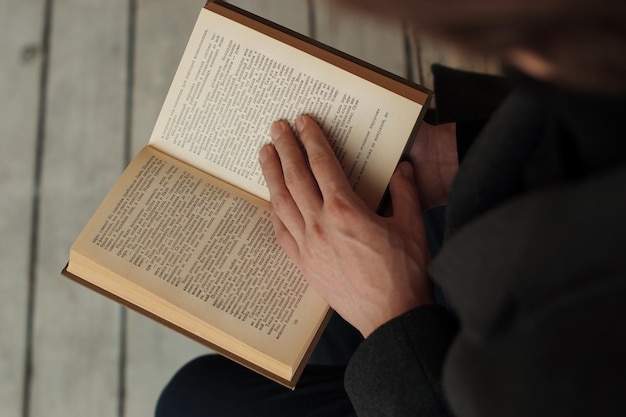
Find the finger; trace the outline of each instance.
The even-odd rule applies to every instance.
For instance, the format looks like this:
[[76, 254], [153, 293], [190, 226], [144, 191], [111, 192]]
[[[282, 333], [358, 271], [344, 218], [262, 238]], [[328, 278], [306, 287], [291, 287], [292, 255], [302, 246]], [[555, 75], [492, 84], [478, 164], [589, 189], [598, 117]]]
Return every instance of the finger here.
[[323, 198], [327, 198], [331, 196], [335, 193], [340, 193], [345, 192], [351, 189], [344, 171], [330, 146], [326, 137], [316, 122], [307, 116], [300, 116], [296, 121], [296, 128], [307, 153], [309, 164]]
[[274, 231], [278, 242], [281, 247], [291, 260], [297, 265], [299, 264], [300, 255], [299, 257], [300, 250], [296, 240], [293, 236], [285, 226], [281, 219], [277, 215], [273, 209], [271, 212], [271, 219]]
[[399, 164], [394, 173], [389, 184], [393, 213], [393, 218], [401, 224], [411, 228], [422, 223], [421, 210], [419, 196], [414, 178], [413, 169], [409, 162], [404, 161]]
[[285, 121], [279, 121], [272, 124], [270, 131], [275, 148], [279, 158], [282, 169], [283, 181], [290, 193], [295, 203], [304, 215], [321, 207], [321, 197], [315, 180], [307, 165], [304, 154], [289, 126]]
[[266, 145], [259, 151], [259, 162], [268, 187], [273, 211], [292, 236], [301, 236], [304, 229], [304, 220], [285, 183], [280, 160], [274, 146], [270, 145]]

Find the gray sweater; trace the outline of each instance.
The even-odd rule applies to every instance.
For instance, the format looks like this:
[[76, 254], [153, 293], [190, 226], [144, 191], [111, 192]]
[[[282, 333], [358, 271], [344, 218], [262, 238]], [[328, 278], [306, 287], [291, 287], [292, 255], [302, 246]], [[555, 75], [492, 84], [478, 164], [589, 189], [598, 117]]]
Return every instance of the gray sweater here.
[[522, 82], [493, 116], [464, 158], [447, 207], [447, 237], [428, 272], [444, 291], [451, 307], [423, 306], [385, 324], [362, 343], [348, 365], [345, 378], [346, 389], [359, 416], [444, 416], [473, 417], [626, 415], [626, 402], [621, 398], [626, 390], [626, 267], [626, 133], [622, 119], [626, 118], [626, 98], [591, 97]]

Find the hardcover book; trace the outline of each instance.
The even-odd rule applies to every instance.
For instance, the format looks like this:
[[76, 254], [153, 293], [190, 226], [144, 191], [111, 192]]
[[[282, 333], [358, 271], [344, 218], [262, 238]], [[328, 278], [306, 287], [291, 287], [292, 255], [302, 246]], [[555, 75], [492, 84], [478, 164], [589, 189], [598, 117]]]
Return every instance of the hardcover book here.
[[300, 114], [309, 114], [320, 123], [355, 192], [375, 211], [382, 202], [393, 171], [415, 135], [431, 97], [430, 91], [221, 1], [209, 2], [201, 11], [147, 145], [133, 159], [71, 247], [65, 275], [204, 344], [222, 354], [293, 389], [331, 313], [328, 305], [312, 290], [276, 242], [271, 223], [269, 194], [256, 157], [261, 147], [269, 141], [269, 125], [279, 119], [293, 121]]

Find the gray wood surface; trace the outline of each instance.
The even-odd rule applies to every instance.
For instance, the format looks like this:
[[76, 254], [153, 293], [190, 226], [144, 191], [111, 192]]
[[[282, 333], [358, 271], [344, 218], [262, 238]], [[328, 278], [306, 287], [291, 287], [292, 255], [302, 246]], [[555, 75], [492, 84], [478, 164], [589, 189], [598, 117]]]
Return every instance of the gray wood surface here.
[[410, 43], [412, 48], [415, 52], [413, 55], [416, 60], [414, 66], [418, 68], [421, 77], [418, 81], [428, 88], [433, 89], [433, 77], [430, 68], [432, 64], [436, 63], [445, 65], [454, 68], [462, 69], [481, 73], [498, 74], [500, 70], [498, 63], [492, 58], [482, 55], [479, 56], [462, 51], [448, 44], [442, 42], [424, 38], [418, 39], [413, 32], [409, 28]]
[[55, 0], [53, 9], [49, 77], [46, 106], [45, 149], [41, 190], [41, 218], [39, 226], [39, 255], [36, 261], [35, 316], [32, 392], [30, 409], [32, 417], [100, 416], [104, 417], [117, 415], [119, 393], [120, 325], [121, 308], [108, 300], [60, 276], [60, 270], [67, 260], [69, 247], [121, 171], [124, 140], [128, 3], [124, 0]]
[[30, 237], [33, 202], [35, 150], [36, 149], [39, 84], [42, 61], [41, 38], [43, 27], [43, 2], [25, 2], [21, 0], [5, 0], [0, 5], [0, 209], [0, 415], [4, 417], [16, 417], [21, 415], [23, 389], [25, 381], [26, 338], [28, 323], [28, 287], [30, 271]]
[[[141, 316], [126, 311], [114, 303], [59, 276], [71, 244], [128, 161], [147, 141], [203, 0], [172, 1], [168, 0], [4, 0], [0, 5], [0, 132], [0, 322], [0, 417], [151, 416], [160, 390], [178, 368], [196, 356], [206, 353], [207, 349]], [[236, 5], [365, 60], [401, 76], [410, 76], [431, 86], [429, 63], [436, 62], [483, 72], [494, 72], [497, 68], [484, 58], [459, 55], [450, 48], [413, 37], [400, 22], [384, 21], [329, 7], [324, 0], [233, 0]], [[50, 47], [48, 66], [43, 53], [46, 4], [51, 6]], [[37, 129], [39, 120], [43, 122], [40, 136]]]
[[313, 0], [316, 26], [314, 32], [318, 40], [365, 61], [398, 75], [406, 77], [407, 61], [404, 44], [404, 34], [402, 22], [387, 20], [381, 21], [370, 15], [357, 13], [341, 8], [334, 7], [326, 0]]

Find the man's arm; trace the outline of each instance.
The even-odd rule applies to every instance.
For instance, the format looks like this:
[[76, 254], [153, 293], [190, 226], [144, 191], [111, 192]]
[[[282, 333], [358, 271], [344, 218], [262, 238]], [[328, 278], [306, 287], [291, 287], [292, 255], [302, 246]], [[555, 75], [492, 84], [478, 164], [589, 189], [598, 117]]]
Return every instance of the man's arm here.
[[445, 308], [434, 304], [417, 308], [383, 325], [368, 337], [359, 347], [349, 362], [345, 377], [345, 386], [354, 407], [360, 417], [376, 416], [402, 417], [406, 416], [435, 417], [449, 416], [441, 387], [441, 377], [445, 355], [457, 331], [457, 322]]

